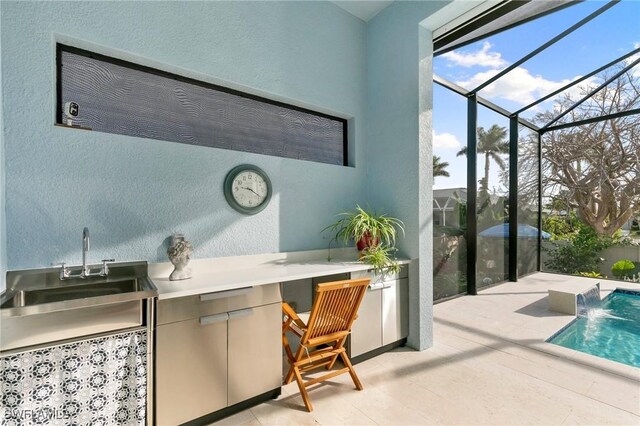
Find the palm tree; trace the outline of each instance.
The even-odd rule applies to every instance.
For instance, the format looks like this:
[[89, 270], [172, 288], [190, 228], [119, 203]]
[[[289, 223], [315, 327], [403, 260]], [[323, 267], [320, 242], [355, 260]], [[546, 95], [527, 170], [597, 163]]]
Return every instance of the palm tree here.
[[[505, 139], [507, 135], [507, 129], [494, 124], [487, 132], [482, 126], [477, 129], [478, 140], [477, 145], [477, 153], [485, 155], [484, 177], [481, 181], [481, 190], [488, 194], [488, 186], [490, 163], [491, 158], [497, 164], [500, 169], [504, 171], [506, 167], [501, 155], [509, 153], [509, 142]], [[467, 155], [467, 147], [463, 147], [457, 154], [457, 156]]]
[[445, 177], [449, 177], [450, 175], [448, 171], [445, 169], [449, 166], [449, 162], [443, 162], [439, 156], [434, 155], [433, 158], [433, 176], [434, 178], [440, 176]]

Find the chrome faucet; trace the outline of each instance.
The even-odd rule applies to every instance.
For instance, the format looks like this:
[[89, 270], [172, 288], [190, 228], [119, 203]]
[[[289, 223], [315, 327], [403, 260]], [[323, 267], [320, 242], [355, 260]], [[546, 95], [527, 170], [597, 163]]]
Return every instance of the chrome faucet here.
[[86, 255], [90, 248], [90, 236], [88, 227], [84, 227], [82, 237], [82, 276], [90, 276], [90, 267], [87, 266], [86, 259]]
[[73, 278], [85, 278], [93, 276], [99, 276], [106, 277], [109, 273], [109, 268], [107, 264], [109, 262], [114, 262], [114, 259], [102, 259], [102, 268], [97, 272], [91, 272], [91, 266], [87, 264], [87, 253], [90, 249], [90, 235], [88, 227], [84, 227], [82, 235], [82, 265], [79, 272], [73, 273], [71, 268], [66, 266], [65, 263], [58, 263], [61, 267], [60, 274], [60, 280], [63, 280]]

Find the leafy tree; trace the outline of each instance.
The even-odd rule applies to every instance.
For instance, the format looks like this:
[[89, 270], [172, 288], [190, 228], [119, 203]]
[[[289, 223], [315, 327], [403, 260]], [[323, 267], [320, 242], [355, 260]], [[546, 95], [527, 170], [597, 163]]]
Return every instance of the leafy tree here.
[[[543, 133], [542, 143], [543, 164], [542, 169], [544, 197], [553, 201], [555, 208], [565, 205], [576, 212], [579, 218], [601, 236], [612, 236], [629, 220], [640, 212], [640, 121], [636, 114]], [[591, 98], [578, 106], [554, 124], [570, 123], [640, 108], [640, 78], [638, 74], [625, 73]], [[533, 121], [540, 125], [545, 125], [589, 93], [594, 87], [583, 87], [577, 95], [565, 94], [551, 110], [537, 114]], [[525, 178], [520, 190], [535, 193], [538, 162], [535, 150], [526, 150], [521, 153], [520, 171]], [[616, 68], [600, 76], [603, 81], [620, 69]], [[530, 145], [535, 135], [527, 135], [525, 143]]]
[[445, 169], [449, 166], [449, 162], [443, 162], [439, 156], [434, 155], [433, 158], [433, 174], [434, 178], [437, 177], [449, 177], [450, 175], [448, 171]]
[[[507, 129], [494, 124], [487, 132], [482, 126], [477, 129], [477, 152], [484, 155], [485, 159], [484, 166], [484, 176], [480, 181], [481, 186], [480, 191], [486, 194], [489, 192], [488, 186], [489, 180], [490, 160], [493, 160], [502, 171], [506, 169], [504, 161], [501, 155], [509, 153], [509, 144], [506, 139], [507, 133]], [[457, 156], [467, 155], [467, 147], [463, 147], [457, 154]]]
[[551, 240], [572, 240], [573, 238], [578, 232], [582, 223], [576, 216], [575, 212], [572, 211], [564, 215], [557, 215], [555, 214], [549, 215], [543, 218], [543, 230], [551, 234]]

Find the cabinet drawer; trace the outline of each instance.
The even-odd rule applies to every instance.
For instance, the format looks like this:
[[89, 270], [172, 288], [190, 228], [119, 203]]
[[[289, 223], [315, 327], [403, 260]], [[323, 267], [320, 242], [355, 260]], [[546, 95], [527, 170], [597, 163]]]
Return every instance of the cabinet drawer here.
[[221, 313], [274, 303], [281, 302], [280, 283], [271, 284], [226, 291], [215, 292], [198, 295], [158, 301], [157, 320], [158, 325], [202, 317]]
[[402, 278], [408, 278], [408, 265], [402, 265], [400, 271], [396, 273], [377, 274], [372, 271], [374, 270], [356, 271], [351, 273], [351, 279], [364, 278], [370, 278], [372, 283], [377, 283], [389, 281], [393, 281]]

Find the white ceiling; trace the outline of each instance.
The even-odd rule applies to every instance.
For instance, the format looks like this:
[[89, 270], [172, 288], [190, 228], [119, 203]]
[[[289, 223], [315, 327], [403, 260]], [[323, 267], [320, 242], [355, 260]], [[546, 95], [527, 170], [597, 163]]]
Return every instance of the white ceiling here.
[[393, 2], [393, 0], [389, 1], [385, 0], [348, 0], [344, 1], [331, 1], [335, 4], [355, 16], [366, 22], [368, 21]]

